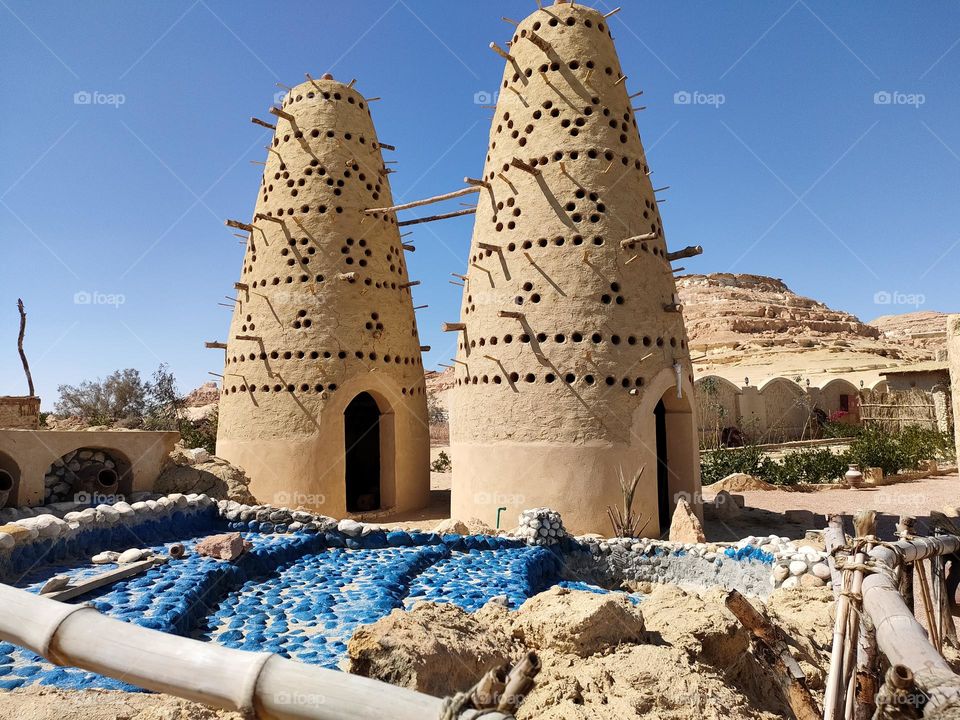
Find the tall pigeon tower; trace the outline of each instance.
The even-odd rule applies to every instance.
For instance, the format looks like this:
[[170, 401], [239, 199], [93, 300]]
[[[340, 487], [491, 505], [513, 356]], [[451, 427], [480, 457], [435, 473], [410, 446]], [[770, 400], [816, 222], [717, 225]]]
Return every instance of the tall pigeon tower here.
[[261, 502], [314, 508], [340, 518], [347, 513], [411, 509], [425, 504], [429, 491], [429, 442], [421, 355], [404, 250], [394, 215], [364, 212], [369, 208], [393, 204], [387, 173], [366, 99], [352, 87], [325, 75], [292, 88], [273, 112], [276, 125], [251, 221], [227, 221], [248, 236], [227, 343], [216, 453], [244, 469], [251, 478], [251, 491]]
[[507, 48], [491, 45], [506, 61], [487, 151], [459, 323], [447, 327], [459, 335], [451, 420], [453, 466], [452, 515], [462, 519], [477, 517], [492, 524], [505, 507], [508, 523], [524, 508], [548, 506], [561, 512], [567, 528], [575, 532], [611, 532], [607, 506], [622, 507], [621, 474], [629, 481], [643, 468], [633, 508], [644, 517], [642, 534], [653, 537], [665, 532], [679, 496], [695, 503], [699, 489], [699, 465], [690, 356], [670, 260], [698, 253], [699, 247], [670, 254], [629, 94], [605, 16], [581, 3], [556, 2], [520, 22]]

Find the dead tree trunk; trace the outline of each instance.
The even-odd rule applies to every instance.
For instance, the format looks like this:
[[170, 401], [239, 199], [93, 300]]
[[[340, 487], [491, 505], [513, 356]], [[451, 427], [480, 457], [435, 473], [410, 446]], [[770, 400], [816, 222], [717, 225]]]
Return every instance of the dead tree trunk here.
[[18, 308], [20, 316], [20, 320], [18, 342], [18, 349], [28, 384], [29, 394], [31, 397], [35, 396], [35, 388], [23, 345], [26, 326], [26, 315], [22, 299], [18, 299]]

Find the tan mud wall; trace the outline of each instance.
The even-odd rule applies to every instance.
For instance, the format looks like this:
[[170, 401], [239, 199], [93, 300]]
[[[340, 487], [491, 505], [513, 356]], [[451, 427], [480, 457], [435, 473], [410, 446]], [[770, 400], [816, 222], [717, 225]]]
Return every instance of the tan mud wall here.
[[0, 396], [0, 428], [15, 429], [39, 429], [40, 398], [27, 396]]
[[[549, 505], [562, 513], [567, 527], [575, 532], [610, 530], [605, 507], [619, 498], [618, 469], [629, 475], [646, 463], [642, 504], [655, 518], [646, 533], [657, 535], [654, 406], [663, 394], [675, 393], [674, 363], [679, 363], [684, 385], [693, 386], [682, 314], [665, 310], [676, 291], [645, 155], [609, 29], [600, 13], [582, 4], [547, 6], [521, 22], [508, 50], [515, 60], [506, 62], [482, 177], [490, 186], [480, 192], [460, 319], [467, 327], [459, 336], [451, 423], [453, 516], [490, 518], [496, 507], [485, 500], [507, 494], [525, 499], [519, 503], [505, 502], [513, 524], [518, 506]], [[671, 492], [699, 487], [696, 430], [689, 391], [685, 392], [684, 446], [671, 453]], [[619, 241], [651, 232], [655, 237], [624, 250]], [[524, 313], [521, 319], [499, 316], [500, 310]], [[515, 165], [514, 158], [535, 168], [535, 175]], [[533, 32], [546, 51], [530, 39]]]
[[948, 355], [950, 374], [955, 438], [958, 462], [960, 459], [960, 315], [950, 315], [947, 320], [947, 337]]
[[103, 450], [130, 467], [130, 477], [121, 478], [120, 493], [154, 490], [153, 485], [180, 436], [178, 432], [108, 431], [0, 430], [0, 468], [7, 470], [14, 478], [15, 485], [8, 501], [9, 506], [34, 506], [43, 504], [45, 493], [44, 476], [54, 462], [71, 451], [81, 448]]
[[301, 84], [289, 91], [281, 106], [294, 120], [264, 116], [277, 125], [257, 199], [245, 256], [229, 335], [219, 422], [217, 454], [241, 466], [251, 478], [251, 491], [260, 501], [304, 505], [338, 517], [345, 515], [343, 410], [361, 391], [373, 394], [381, 411], [382, 461], [381, 501], [401, 510], [424, 504], [429, 489], [426, 402], [421, 356], [401, 238], [393, 214], [364, 215], [364, 209], [389, 206], [393, 203], [383, 159], [366, 100], [355, 90], [332, 80], [321, 79]]

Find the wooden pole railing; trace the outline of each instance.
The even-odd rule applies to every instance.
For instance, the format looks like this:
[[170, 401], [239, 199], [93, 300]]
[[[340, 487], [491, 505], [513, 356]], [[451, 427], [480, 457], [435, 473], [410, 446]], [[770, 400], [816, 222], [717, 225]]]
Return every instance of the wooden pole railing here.
[[[88, 606], [64, 604], [0, 583], [0, 638], [28, 649], [60, 665], [73, 666], [122, 680], [149, 690], [174, 695], [214, 707], [248, 713], [258, 718], [274, 720], [429, 720], [442, 717], [445, 700], [367, 678], [296, 662], [267, 652], [246, 652], [148, 629], [105, 616]], [[496, 711], [469, 709], [459, 715], [460, 720], [471, 720], [481, 714], [485, 720], [512, 720], [512, 715]]]

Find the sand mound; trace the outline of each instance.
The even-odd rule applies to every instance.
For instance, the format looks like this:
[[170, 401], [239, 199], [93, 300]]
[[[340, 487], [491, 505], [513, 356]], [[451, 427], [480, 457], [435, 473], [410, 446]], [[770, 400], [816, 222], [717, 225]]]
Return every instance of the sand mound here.
[[0, 693], [0, 720], [62, 720], [66, 718], [81, 718], [88, 720], [242, 720], [245, 716], [240, 713], [214, 710], [204, 706], [166, 695], [109, 691], [64, 691], [49, 687], [33, 687], [26, 689]]
[[465, 689], [471, 686], [488, 670], [508, 661], [509, 641], [502, 631], [491, 633], [473, 616], [453, 604], [416, 603], [409, 613], [398, 609], [375, 623], [358, 628], [348, 643], [349, 672], [439, 696], [451, 694], [452, 689]]
[[777, 486], [773, 485], [753, 476], [743, 473], [734, 473], [711, 485], [705, 486], [712, 491], [719, 492], [723, 490], [730, 492], [739, 492], [759, 490], [777, 490]]
[[[667, 586], [657, 586], [637, 609], [621, 597], [554, 588], [525, 602], [515, 613], [491, 603], [472, 616], [451, 606], [420, 603], [409, 613], [397, 611], [375, 624], [359, 629], [350, 643], [351, 671], [442, 696], [469, 688], [500, 653], [516, 660], [525, 649], [535, 649], [544, 667], [517, 714], [518, 720], [620, 720], [643, 717], [695, 720], [771, 719], [790, 715], [779, 690], [752, 657], [748, 635], [723, 606], [724, 593], [718, 589], [701, 596]], [[819, 688], [831, 643], [830, 592], [819, 590], [775, 594], [771, 614], [796, 640], [796, 652]]]
[[644, 621], [642, 613], [621, 594], [601, 596], [556, 587], [528, 599], [517, 611], [508, 617], [512, 637], [538, 652], [548, 649], [561, 653], [567, 653], [585, 657], [616, 647], [620, 643], [635, 643], [643, 641]]

